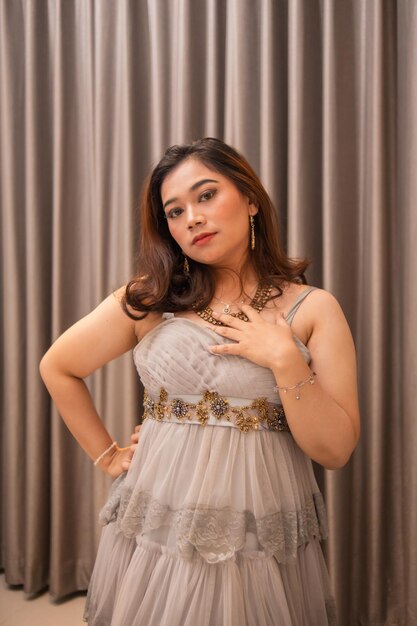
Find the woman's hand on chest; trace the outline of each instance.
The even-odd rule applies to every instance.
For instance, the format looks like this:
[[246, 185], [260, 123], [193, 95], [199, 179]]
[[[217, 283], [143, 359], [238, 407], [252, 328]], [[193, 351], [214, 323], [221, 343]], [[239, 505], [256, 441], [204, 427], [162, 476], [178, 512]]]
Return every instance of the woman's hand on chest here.
[[241, 310], [249, 318], [248, 323], [230, 315], [222, 314], [213, 314], [224, 326], [210, 324], [210, 328], [222, 336], [234, 342], [211, 346], [210, 351], [217, 355], [236, 355], [241, 356], [263, 367], [272, 368], [278, 364], [286, 361], [291, 354], [298, 350], [291, 327], [284, 318], [282, 313], [276, 312], [274, 321], [265, 319], [249, 305], [242, 305]]

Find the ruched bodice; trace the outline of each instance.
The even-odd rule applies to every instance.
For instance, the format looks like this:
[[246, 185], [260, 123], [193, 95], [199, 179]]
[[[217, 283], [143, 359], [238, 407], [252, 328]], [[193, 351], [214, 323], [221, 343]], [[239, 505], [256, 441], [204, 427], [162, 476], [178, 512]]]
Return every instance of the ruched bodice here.
[[[262, 367], [240, 356], [228, 355], [214, 355], [209, 350], [210, 346], [230, 342], [214, 331], [186, 318], [172, 316], [164, 320], [154, 328], [139, 342], [134, 350], [134, 361], [141, 380], [150, 395], [156, 398], [162, 386], [170, 394], [202, 394], [207, 390], [215, 389], [221, 396], [231, 396], [252, 399], [261, 396], [273, 403], [279, 401], [279, 395], [274, 391], [275, 379], [270, 369]], [[311, 360], [310, 351], [296, 336], [295, 341], [307, 363]]]

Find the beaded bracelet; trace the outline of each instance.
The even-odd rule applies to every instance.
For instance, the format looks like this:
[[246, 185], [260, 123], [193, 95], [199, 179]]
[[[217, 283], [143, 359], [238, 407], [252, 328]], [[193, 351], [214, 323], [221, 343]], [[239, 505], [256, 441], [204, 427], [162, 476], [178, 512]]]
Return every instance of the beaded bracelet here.
[[105, 455], [109, 452], [115, 447], [117, 447], [117, 443], [116, 441], [113, 441], [113, 443], [94, 461], [94, 466], [98, 466], [96, 465], [103, 459]]
[[[315, 383], [314, 376], [316, 376], [316, 372], [312, 372], [312, 373], [307, 380], [297, 382], [295, 385], [287, 387], [280, 387], [276, 385], [274, 388], [275, 391], [278, 392], [278, 390], [283, 390], [285, 394], [289, 390], [293, 389], [298, 388], [309, 382], [311, 385]], [[299, 400], [301, 396], [299, 391], [297, 389], [296, 396], [296, 400]]]

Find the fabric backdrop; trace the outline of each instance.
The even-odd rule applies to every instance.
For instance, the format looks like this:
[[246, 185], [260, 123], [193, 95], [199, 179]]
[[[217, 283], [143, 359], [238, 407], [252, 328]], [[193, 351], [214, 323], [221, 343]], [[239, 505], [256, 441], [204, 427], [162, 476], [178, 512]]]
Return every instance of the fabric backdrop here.
[[[0, 71], [1, 329], [1, 528], [2, 564], [9, 584], [22, 584], [29, 594], [49, 585], [53, 599], [87, 587], [100, 534], [95, 518], [110, 485], [77, 446], [54, 411], [37, 369], [41, 356], [58, 335], [131, 277], [137, 231], [137, 200], [145, 175], [169, 145], [203, 136], [218, 136], [246, 154], [276, 203], [289, 255], [312, 258], [307, 282], [332, 292], [339, 300], [349, 322], [357, 347], [362, 425], [361, 440], [349, 464], [339, 471], [316, 470], [327, 501], [331, 532], [325, 548], [342, 625], [417, 625], [417, 352], [416, 339], [417, 291], [415, 277], [417, 262], [417, 0], [0, 0]], [[111, 434], [125, 443], [140, 414], [141, 393], [129, 354], [90, 378], [89, 383], [97, 406]]]

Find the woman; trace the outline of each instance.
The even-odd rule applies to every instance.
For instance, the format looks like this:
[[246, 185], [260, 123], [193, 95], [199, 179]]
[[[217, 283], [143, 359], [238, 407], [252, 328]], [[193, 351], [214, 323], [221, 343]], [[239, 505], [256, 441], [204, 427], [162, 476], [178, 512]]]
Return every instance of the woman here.
[[[104, 529], [87, 599], [86, 618], [91, 626], [323, 626], [336, 623], [334, 602], [320, 544], [327, 532], [324, 505], [313, 474], [311, 459], [330, 469], [341, 468], [348, 460], [359, 438], [355, 351], [349, 327], [337, 300], [325, 290], [306, 286], [304, 272], [309, 262], [289, 259], [281, 248], [276, 212], [258, 177], [243, 157], [219, 139], [205, 138], [188, 145], [170, 147], [149, 177], [141, 203], [141, 236], [137, 278], [103, 301], [98, 308], [63, 334], [48, 351], [41, 363], [41, 374], [62, 416], [77, 441], [102, 470], [117, 478], [100, 517]], [[117, 447], [101, 422], [82, 378], [130, 349], [145, 389], [144, 420], [136, 450]]]

